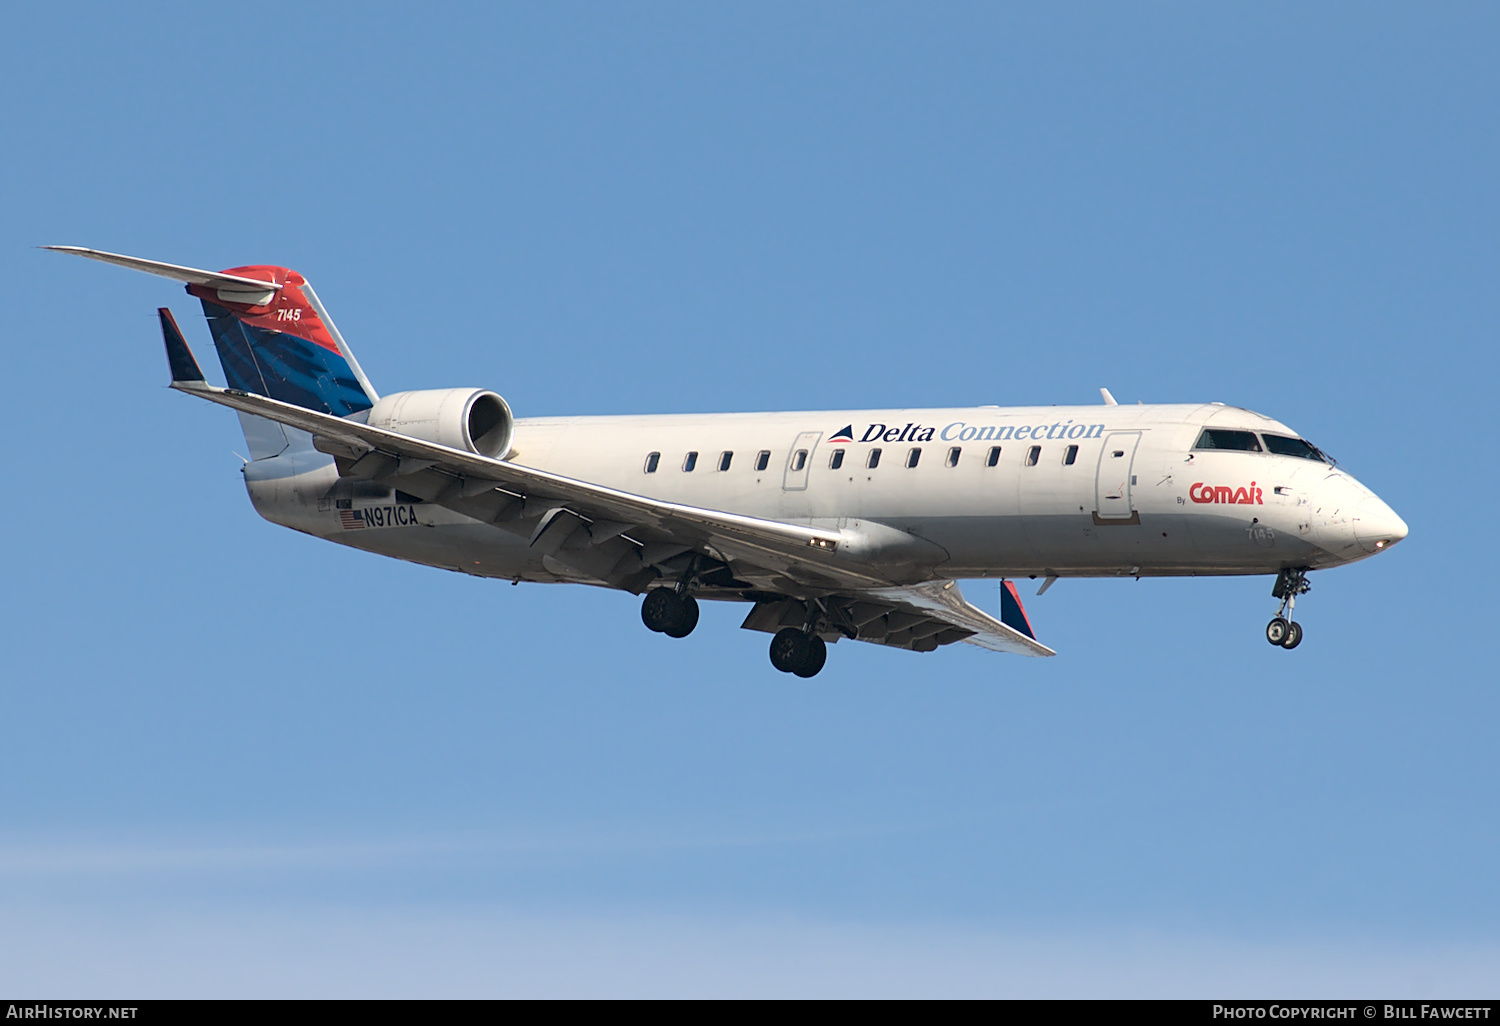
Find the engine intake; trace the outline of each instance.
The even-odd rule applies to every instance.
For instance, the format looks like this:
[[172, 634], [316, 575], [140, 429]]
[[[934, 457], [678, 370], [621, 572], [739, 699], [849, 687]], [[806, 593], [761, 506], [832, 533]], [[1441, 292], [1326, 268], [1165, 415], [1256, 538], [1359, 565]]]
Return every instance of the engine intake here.
[[508, 405], [498, 394], [490, 390], [457, 388], [400, 392], [383, 397], [369, 410], [368, 424], [422, 440], [495, 458], [502, 458], [510, 451], [515, 420]]

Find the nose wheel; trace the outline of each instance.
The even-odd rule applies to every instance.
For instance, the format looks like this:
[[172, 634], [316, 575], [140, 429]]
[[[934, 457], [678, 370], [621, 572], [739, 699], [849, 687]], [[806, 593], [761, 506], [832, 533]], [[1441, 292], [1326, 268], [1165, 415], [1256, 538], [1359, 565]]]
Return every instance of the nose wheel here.
[[1289, 649], [1295, 648], [1302, 641], [1303, 631], [1301, 625], [1278, 615], [1269, 622], [1266, 629], [1267, 640], [1273, 645]]
[[1295, 648], [1302, 642], [1303, 630], [1300, 624], [1291, 619], [1295, 606], [1296, 596], [1310, 592], [1310, 584], [1306, 581], [1307, 570], [1303, 568], [1288, 568], [1281, 570], [1273, 587], [1272, 596], [1281, 600], [1281, 605], [1277, 615], [1266, 626], [1266, 638], [1270, 644], [1290, 650]]

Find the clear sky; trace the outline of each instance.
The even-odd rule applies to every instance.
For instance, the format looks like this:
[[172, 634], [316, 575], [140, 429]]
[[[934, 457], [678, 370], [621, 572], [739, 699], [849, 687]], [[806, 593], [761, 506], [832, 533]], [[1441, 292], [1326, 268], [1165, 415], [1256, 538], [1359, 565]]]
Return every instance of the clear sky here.
[[[0, 555], [0, 993], [69, 995], [950, 994], [1477, 995], [1500, 985], [1495, 539], [1500, 9], [1491, 4], [878, 4], [27, 4], [8, 11], [0, 51], [0, 279], [6, 301], [8, 480]], [[707, 606], [697, 633], [680, 643], [645, 631], [631, 596], [577, 587], [508, 586], [348, 551], [259, 521], [243, 495], [234, 416], [170, 391], [153, 310], [171, 304], [209, 366], [207, 328], [175, 284], [33, 249], [51, 243], [89, 246], [210, 268], [278, 262], [308, 276], [379, 389], [492, 386], [522, 415], [1094, 402], [1102, 385], [1122, 401], [1227, 401], [1282, 419], [1328, 450], [1408, 521], [1412, 535], [1387, 555], [1313, 577], [1294, 654], [1266, 645], [1270, 579], [1064, 581], [1027, 607], [1054, 660], [1008, 658], [959, 645], [925, 656], [841, 643], [812, 682], [775, 673], [738, 607]], [[969, 598], [993, 607], [996, 585], [974, 583]]]

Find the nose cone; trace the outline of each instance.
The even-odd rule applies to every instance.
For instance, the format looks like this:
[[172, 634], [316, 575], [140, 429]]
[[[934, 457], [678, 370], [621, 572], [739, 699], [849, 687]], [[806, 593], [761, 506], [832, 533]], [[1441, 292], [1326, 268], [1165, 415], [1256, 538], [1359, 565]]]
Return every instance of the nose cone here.
[[1382, 551], [1406, 537], [1408, 532], [1407, 524], [1380, 499], [1372, 497], [1367, 499], [1358, 506], [1354, 524], [1356, 537], [1361, 548], [1370, 553]]

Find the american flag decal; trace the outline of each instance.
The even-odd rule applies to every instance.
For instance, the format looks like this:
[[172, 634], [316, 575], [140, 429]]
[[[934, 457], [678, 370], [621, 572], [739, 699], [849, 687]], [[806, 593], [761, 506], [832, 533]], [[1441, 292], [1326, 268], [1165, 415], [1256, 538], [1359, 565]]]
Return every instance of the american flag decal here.
[[366, 526], [363, 517], [362, 511], [358, 510], [340, 510], [339, 513], [342, 527], [345, 529], [361, 529]]

